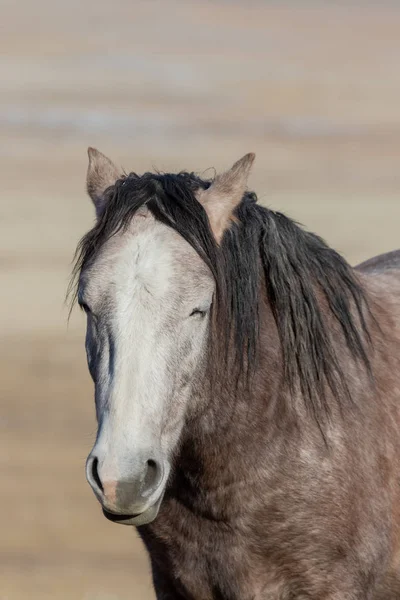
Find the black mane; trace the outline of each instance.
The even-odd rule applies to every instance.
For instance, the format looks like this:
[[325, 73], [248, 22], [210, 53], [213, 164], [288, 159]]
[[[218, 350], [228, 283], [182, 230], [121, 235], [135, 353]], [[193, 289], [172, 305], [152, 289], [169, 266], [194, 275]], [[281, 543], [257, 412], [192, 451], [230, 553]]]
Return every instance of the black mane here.
[[292, 391], [299, 385], [307, 405], [317, 418], [328, 412], [325, 396], [326, 383], [338, 399], [349, 394], [346, 380], [333, 343], [324, 303], [343, 333], [352, 356], [370, 369], [364, 341], [368, 336], [364, 315], [367, 304], [363, 292], [347, 262], [318, 236], [305, 231], [296, 223], [282, 214], [258, 205], [255, 193], [246, 193], [236, 211], [236, 222], [226, 231], [220, 246], [215, 243], [205, 211], [195, 197], [195, 191], [200, 188], [206, 189], [213, 182], [204, 180], [193, 173], [175, 174], [146, 173], [142, 177], [132, 173], [116, 182], [108, 191], [105, 211], [92, 230], [84, 236], [77, 248], [73, 280], [76, 281], [83, 267], [92, 261], [106, 240], [128, 224], [138, 209], [145, 204], [156, 218], [174, 229], [192, 245], [209, 266], [216, 280], [218, 310], [225, 315], [225, 341], [229, 341], [234, 333], [236, 362], [242, 370], [256, 364], [259, 333], [259, 304], [261, 290], [265, 287], [281, 341], [285, 378]]

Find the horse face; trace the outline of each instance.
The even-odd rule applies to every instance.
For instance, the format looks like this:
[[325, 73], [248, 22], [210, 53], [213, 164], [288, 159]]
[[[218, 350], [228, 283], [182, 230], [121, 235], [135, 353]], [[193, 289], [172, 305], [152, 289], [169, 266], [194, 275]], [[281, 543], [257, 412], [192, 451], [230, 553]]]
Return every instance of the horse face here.
[[[98, 428], [96, 443], [87, 460], [87, 478], [109, 519], [122, 523], [138, 525], [152, 521], [157, 514], [167, 482], [173, 453], [177, 448], [185, 419], [190, 417], [199, 404], [202, 375], [206, 369], [211, 307], [216, 285], [210, 270], [191, 245], [172, 228], [156, 220], [143, 201], [128, 225], [109, 237], [80, 273], [79, 299], [87, 314], [87, 351], [89, 367], [94, 381]], [[210, 186], [199, 187], [195, 196], [207, 215], [205, 236], [210, 235], [217, 244], [234, 218], [233, 211], [243, 198], [254, 156], [251, 152], [235, 163], [230, 170], [217, 176]], [[89, 148], [89, 165], [87, 175], [87, 189], [102, 223], [109, 217], [107, 203], [110, 197], [107, 191], [120, 177], [120, 171], [111, 160], [95, 149]], [[156, 191], [153, 185], [146, 200], [153, 197]]]
[[134, 217], [129, 227], [108, 240], [92, 264], [86, 267], [81, 274], [79, 288], [79, 301], [87, 313], [87, 330], [86, 345], [89, 368], [94, 381], [98, 431], [96, 442], [87, 460], [87, 478], [103, 508], [105, 515], [113, 521], [133, 525], [148, 523], [157, 515], [170, 470], [171, 458], [178, 444], [184, 421], [196, 407], [195, 386], [206, 366], [210, 313], [215, 284], [211, 272], [193, 248], [178, 233], [156, 220], [147, 209]]

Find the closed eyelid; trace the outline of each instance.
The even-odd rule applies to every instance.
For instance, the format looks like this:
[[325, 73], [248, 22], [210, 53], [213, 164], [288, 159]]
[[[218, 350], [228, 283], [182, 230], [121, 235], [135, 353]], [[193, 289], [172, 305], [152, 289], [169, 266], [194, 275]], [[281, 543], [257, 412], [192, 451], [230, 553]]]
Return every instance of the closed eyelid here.
[[191, 311], [190, 316], [196, 316], [194, 315], [204, 316], [207, 314], [208, 310], [207, 308], [202, 308], [198, 307], [200, 308], [196, 308]]

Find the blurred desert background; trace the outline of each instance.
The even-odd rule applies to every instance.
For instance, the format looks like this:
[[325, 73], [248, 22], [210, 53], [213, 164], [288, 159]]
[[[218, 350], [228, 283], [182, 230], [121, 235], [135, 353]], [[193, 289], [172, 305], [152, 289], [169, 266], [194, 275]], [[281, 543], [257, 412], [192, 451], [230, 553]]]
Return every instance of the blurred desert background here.
[[251, 183], [263, 203], [287, 213], [323, 236], [353, 263], [399, 246], [400, 204], [400, 6], [399, 2], [302, 2], [221, 1], [55, 0], [1, 0], [0, 73], [0, 336], [0, 600], [153, 600], [148, 562], [135, 531], [106, 522], [84, 477], [84, 463], [96, 432], [92, 391], [84, 351], [84, 316], [75, 310], [68, 327], [64, 301], [75, 244], [93, 222], [92, 206], [85, 195], [86, 147], [96, 146], [128, 171], [189, 169], [203, 172], [210, 167], [225, 168], [249, 150], [258, 153]]

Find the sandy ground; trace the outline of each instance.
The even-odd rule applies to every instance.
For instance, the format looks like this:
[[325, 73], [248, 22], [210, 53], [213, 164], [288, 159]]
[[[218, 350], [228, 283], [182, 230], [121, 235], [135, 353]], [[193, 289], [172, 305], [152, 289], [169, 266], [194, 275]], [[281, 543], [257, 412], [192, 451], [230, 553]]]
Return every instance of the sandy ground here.
[[84, 316], [74, 313], [67, 328], [67, 310], [63, 304], [74, 246], [93, 221], [92, 209], [84, 193], [87, 145], [96, 145], [128, 170], [222, 168], [249, 150], [258, 153], [252, 183], [262, 202], [288, 213], [325, 237], [353, 262], [399, 246], [400, 198], [400, 10], [396, 2], [364, 2], [350, 7], [349, 2], [191, 2], [114, 0], [25, 1], [2, 0], [0, 48], [0, 156], [1, 160], [0, 239], [0, 600], [116, 600], [153, 598], [147, 559], [134, 531], [106, 522], [85, 480], [83, 466], [95, 432], [92, 387], [87, 374], [83, 346]]

